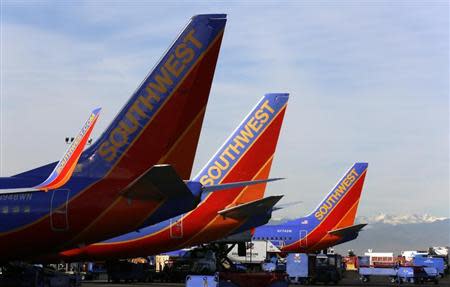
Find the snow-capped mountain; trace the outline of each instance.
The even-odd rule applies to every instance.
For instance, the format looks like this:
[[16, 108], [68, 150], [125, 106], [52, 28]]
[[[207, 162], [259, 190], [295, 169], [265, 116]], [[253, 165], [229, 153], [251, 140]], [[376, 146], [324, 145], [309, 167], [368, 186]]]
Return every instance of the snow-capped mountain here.
[[369, 216], [363, 216], [357, 217], [356, 221], [359, 223], [366, 223], [373, 224], [380, 223], [393, 225], [406, 224], [428, 223], [432, 223], [437, 221], [441, 221], [449, 218], [444, 217], [437, 217], [427, 214], [418, 215], [420, 214], [397, 215], [380, 213], [376, 215], [368, 217]]

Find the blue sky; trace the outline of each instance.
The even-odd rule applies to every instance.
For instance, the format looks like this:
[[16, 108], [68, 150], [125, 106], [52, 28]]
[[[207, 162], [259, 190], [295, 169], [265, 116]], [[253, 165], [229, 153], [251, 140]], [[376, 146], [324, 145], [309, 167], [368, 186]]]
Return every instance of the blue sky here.
[[437, 216], [450, 216], [449, 179], [449, 5], [447, 1], [275, 1], [243, 2], [239, 1], [159, 2], [129, 1], [120, 2], [94, 1], [2, 1], [2, 24], [0, 174], [6, 176], [58, 159], [65, 150], [64, 137], [76, 133], [91, 109], [98, 106], [104, 107], [93, 136], [100, 134], [193, 14], [204, 13], [228, 13], [228, 20], [193, 172], [198, 171], [263, 94], [269, 92], [289, 92], [291, 97], [272, 172], [273, 176], [287, 177], [285, 181], [271, 184], [268, 194], [285, 194], [284, 202], [303, 200], [302, 204], [279, 212], [276, 216], [301, 216], [313, 209], [354, 161], [369, 161], [369, 168], [359, 214], [369, 216], [380, 212], [396, 214], [427, 213]]

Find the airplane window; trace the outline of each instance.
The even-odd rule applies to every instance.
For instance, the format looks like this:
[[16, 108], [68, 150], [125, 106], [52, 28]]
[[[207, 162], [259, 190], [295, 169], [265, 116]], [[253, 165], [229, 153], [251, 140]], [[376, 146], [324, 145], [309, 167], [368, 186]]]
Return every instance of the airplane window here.
[[2, 206], [2, 212], [3, 214], [7, 214], [9, 211], [8, 206], [4, 206], [3, 208]]
[[30, 206], [24, 206], [23, 211], [25, 213], [30, 213]]
[[20, 207], [18, 206], [14, 206], [12, 210], [13, 213], [19, 213], [20, 211]]

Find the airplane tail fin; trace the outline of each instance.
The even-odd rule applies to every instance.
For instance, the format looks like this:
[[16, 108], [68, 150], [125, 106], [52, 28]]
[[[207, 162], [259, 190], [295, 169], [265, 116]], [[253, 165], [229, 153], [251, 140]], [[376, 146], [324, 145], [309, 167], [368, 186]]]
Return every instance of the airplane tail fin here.
[[[288, 99], [288, 94], [284, 93], [272, 93], [267, 94], [263, 97], [205, 166], [201, 170], [194, 179], [205, 186], [210, 186], [234, 182], [268, 179], [273, 157], [277, 143]], [[262, 198], [264, 194], [266, 183], [239, 188], [245, 191], [239, 199], [241, 203], [257, 200]], [[215, 196], [226, 196], [221, 193], [215, 193]], [[207, 192], [203, 196], [207, 196]]]
[[306, 217], [300, 219], [300, 224], [304, 224], [307, 223], [314, 227], [321, 226], [329, 231], [336, 230], [352, 226], [354, 225], [356, 214], [368, 166], [368, 163], [355, 163], [344, 175], [337, 184], [311, 214]]
[[226, 21], [226, 15], [222, 14], [195, 15], [152, 71], [144, 80], [104, 133], [92, 147], [86, 157], [96, 154], [95, 163], [106, 172], [115, 167], [115, 170], [125, 169], [136, 175], [140, 175], [156, 163], [171, 164], [182, 178], [189, 178], [198, 141], [201, 127], [206, 107]]
[[[74, 171], [74, 176], [102, 178], [108, 175], [115, 178], [120, 178], [123, 184], [128, 184], [147, 171], [155, 164], [171, 164], [182, 178], [189, 179], [204, 116], [226, 21], [226, 14], [195, 15], [162, 57], [154, 68], [146, 77], [101, 136], [79, 157], [82, 169]], [[19, 176], [35, 176], [41, 172], [39, 169], [20, 174]], [[44, 166], [42, 171], [47, 171], [52, 167]]]
[[100, 112], [101, 108], [98, 108], [93, 110], [88, 119], [77, 136], [76, 136], [71, 144], [62, 158], [55, 167], [51, 174], [49, 175], [47, 179], [40, 184], [34, 187], [35, 188], [41, 190], [47, 191], [52, 189], [56, 189], [65, 184], [70, 178], [78, 162], [80, 156], [87, 142], [97, 120]]

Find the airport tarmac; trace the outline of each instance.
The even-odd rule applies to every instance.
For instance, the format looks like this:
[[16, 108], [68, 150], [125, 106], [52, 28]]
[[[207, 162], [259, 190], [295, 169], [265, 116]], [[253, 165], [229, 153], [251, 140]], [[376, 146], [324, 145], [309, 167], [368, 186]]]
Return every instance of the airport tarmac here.
[[[390, 283], [387, 278], [373, 278], [371, 282], [364, 284], [360, 282], [356, 273], [350, 272], [337, 286], [345, 287], [356, 286], [417, 286], [414, 284], [405, 284], [399, 285]], [[179, 287], [186, 285], [182, 283], [127, 283], [117, 284], [109, 283], [105, 281], [93, 281], [89, 282], [84, 282], [81, 287], [127, 287], [140, 286], [163, 287]], [[424, 287], [439, 286], [446, 287], [450, 287], [450, 274], [448, 276], [440, 280], [436, 286], [433, 282], [429, 282], [425, 284], [418, 285]], [[308, 286], [322, 286], [318, 284], [319, 285], [305, 285]], [[306, 286], [304, 285], [289, 285], [292, 286]]]

